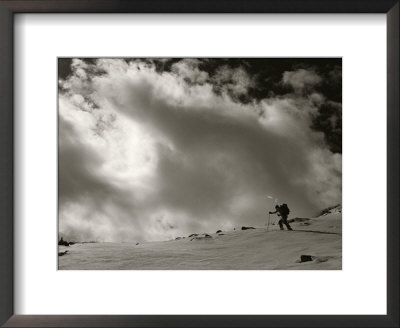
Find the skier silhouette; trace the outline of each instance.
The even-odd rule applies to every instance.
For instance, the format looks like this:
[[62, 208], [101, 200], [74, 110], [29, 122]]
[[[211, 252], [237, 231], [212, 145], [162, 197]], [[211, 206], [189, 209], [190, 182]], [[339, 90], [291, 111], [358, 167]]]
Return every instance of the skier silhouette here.
[[289, 230], [293, 230], [287, 221], [288, 216], [287, 209], [286, 211], [287, 206], [280, 205], [282, 206], [276, 205], [275, 208], [276, 209], [275, 212], [268, 212], [271, 214], [276, 214], [281, 217], [281, 218], [278, 223], [280, 227], [280, 230], [284, 230], [283, 225], [284, 224], [287, 228]]

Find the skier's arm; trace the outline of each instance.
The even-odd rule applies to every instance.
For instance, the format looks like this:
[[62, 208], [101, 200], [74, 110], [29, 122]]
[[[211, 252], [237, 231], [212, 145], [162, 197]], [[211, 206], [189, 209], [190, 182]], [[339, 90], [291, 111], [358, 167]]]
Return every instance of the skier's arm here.
[[279, 211], [274, 211], [276, 212], [269, 212], [269, 214], [275, 214]]

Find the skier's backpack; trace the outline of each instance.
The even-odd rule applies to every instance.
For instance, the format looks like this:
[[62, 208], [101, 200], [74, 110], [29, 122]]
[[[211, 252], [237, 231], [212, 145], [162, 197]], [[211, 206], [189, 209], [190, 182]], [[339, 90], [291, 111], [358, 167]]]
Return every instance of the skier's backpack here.
[[287, 205], [286, 203], [282, 204], [280, 207], [280, 211], [281, 215], [286, 216], [288, 216], [290, 212], [290, 210]]

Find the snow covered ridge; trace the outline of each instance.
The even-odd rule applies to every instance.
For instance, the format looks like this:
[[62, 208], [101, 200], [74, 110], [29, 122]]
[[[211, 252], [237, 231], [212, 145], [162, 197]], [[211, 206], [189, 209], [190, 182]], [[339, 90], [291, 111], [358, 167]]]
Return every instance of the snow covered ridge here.
[[337, 204], [339, 205], [332, 206], [325, 209], [319, 212], [318, 216], [327, 215], [325, 214], [334, 213], [342, 213], [342, 206], [341, 204]]
[[62, 253], [68, 250], [63, 256], [59, 256], [59, 269], [90, 270], [180, 270], [261, 270], [342, 270], [342, 219], [341, 206], [334, 206], [317, 218], [294, 218], [291, 225], [295, 231], [280, 231], [277, 224], [271, 225], [268, 230], [266, 226], [241, 228], [230, 231], [218, 231], [214, 233], [194, 234], [172, 240], [160, 242], [134, 243], [78, 243], [68, 246], [60, 245], [58, 252]]

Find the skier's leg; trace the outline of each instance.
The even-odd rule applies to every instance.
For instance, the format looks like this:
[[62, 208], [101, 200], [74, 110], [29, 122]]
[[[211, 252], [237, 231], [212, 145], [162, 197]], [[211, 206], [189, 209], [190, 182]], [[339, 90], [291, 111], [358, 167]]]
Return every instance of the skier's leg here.
[[284, 220], [280, 219], [278, 223], [280, 227], [280, 230], [284, 230], [282, 221]]
[[289, 224], [287, 220], [287, 218], [286, 218], [284, 219], [283, 220], [283, 221], [286, 226], [288, 230], [293, 230]]

